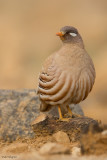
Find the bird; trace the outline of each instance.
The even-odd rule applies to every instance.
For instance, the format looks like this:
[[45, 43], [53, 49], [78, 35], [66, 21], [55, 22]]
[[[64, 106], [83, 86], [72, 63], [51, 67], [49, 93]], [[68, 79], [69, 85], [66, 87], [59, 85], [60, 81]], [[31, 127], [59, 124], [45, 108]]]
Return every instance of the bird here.
[[48, 56], [43, 65], [39, 75], [38, 86], [37, 92], [39, 96], [40, 102], [40, 111], [43, 112], [48, 111], [53, 107], [58, 107], [59, 115], [59, 120], [64, 121], [68, 120], [66, 119], [68, 118], [64, 118], [61, 112], [61, 107], [66, 107], [68, 111], [68, 112], [72, 117], [72, 112], [70, 109], [69, 105], [72, 104], [77, 104], [86, 99], [88, 95], [92, 89], [94, 84], [96, 75], [95, 68], [93, 62], [91, 58], [85, 49], [83, 41], [81, 36], [76, 28], [72, 26], [65, 26], [60, 29], [60, 31], [55, 35], [59, 36], [62, 42], [62, 45], [60, 49], [49, 56]]

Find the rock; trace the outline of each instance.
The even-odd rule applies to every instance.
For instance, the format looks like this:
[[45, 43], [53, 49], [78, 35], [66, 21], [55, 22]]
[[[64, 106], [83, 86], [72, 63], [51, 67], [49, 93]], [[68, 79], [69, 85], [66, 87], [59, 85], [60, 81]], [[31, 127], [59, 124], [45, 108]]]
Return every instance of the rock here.
[[87, 155], [91, 154], [96, 155], [100, 155], [107, 154], [107, 133], [106, 135], [102, 135], [102, 133], [94, 133], [94, 134], [91, 132], [87, 133], [89, 134], [84, 134], [81, 139], [81, 150], [82, 154]]
[[[34, 118], [38, 116], [39, 112], [39, 103], [38, 99], [36, 95], [36, 91], [34, 90], [28, 90], [22, 89], [24, 90], [0, 90], [0, 125], [2, 126], [0, 129], [0, 139], [5, 141], [9, 141], [11, 142], [17, 139], [17, 138], [28, 137], [34, 137], [35, 134], [34, 133], [32, 129], [30, 124], [34, 119]], [[31, 92], [35, 93], [35, 96], [30, 94]]]
[[70, 154], [70, 149], [69, 148], [65, 146], [60, 144], [54, 143], [49, 142], [49, 143], [44, 144], [40, 149], [40, 151], [39, 149], [40, 154], [44, 155], [57, 154]]
[[61, 143], [70, 143], [70, 140], [68, 136], [65, 132], [61, 131], [56, 132], [58, 133], [53, 134], [54, 139], [58, 142]]
[[[69, 121], [62, 121], [55, 117], [51, 117], [51, 118], [47, 116], [44, 116], [44, 118], [41, 118], [41, 114], [37, 119], [37, 121], [36, 119], [34, 124], [34, 121], [32, 127], [35, 133], [35, 136], [36, 138], [41, 137], [45, 137], [50, 136], [56, 134], [56, 132], [57, 132], [61, 133], [58, 131], [60, 131], [65, 133], [70, 136], [69, 137], [70, 141], [73, 142], [80, 140], [81, 137], [83, 133], [87, 133], [89, 130], [91, 125], [92, 127], [93, 125], [92, 130], [92, 131], [96, 132], [96, 128], [100, 130], [100, 128], [98, 122], [92, 119], [93, 118], [84, 117], [70, 118]], [[62, 142], [62, 139], [64, 142], [64, 139], [62, 138], [61, 138], [61, 134], [59, 135]]]
[[72, 150], [72, 156], [80, 156], [81, 154], [81, 149], [78, 147], [73, 147]]
[[40, 114], [40, 116], [39, 116], [33, 121], [32, 121], [31, 125], [34, 125], [47, 119], [49, 117], [45, 114]]
[[105, 130], [100, 134], [104, 135], [107, 135], [107, 130]]

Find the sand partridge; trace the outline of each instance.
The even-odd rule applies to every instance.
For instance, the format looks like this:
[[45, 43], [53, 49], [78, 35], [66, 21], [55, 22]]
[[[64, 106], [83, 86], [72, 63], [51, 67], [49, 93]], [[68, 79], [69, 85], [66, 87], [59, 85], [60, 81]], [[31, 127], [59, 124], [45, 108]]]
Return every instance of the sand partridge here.
[[86, 51], [84, 47], [83, 41], [77, 29], [71, 26], [66, 26], [61, 28], [60, 33], [59, 31], [56, 35], [60, 37], [63, 43], [62, 47], [56, 52], [50, 55], [46, 60], [43, 66], [39, 76], [38, 92], [41, 103], [40, 106], [40, 111], [45, 112], [43, 111], [47, 111], [53, 107], [58, 107], [59, 115], [59, 116], [61, 120], [65, 120], [62, 115], [61, 111], [61, 107], [67, 107], [69, 113], [73, 114], [72, 113], [69, 107], [69, 104], [76, 104], [82, 101], [87, 97], [93, 86], [95, 79], [95, 71], [93, 63], [90, 57]]

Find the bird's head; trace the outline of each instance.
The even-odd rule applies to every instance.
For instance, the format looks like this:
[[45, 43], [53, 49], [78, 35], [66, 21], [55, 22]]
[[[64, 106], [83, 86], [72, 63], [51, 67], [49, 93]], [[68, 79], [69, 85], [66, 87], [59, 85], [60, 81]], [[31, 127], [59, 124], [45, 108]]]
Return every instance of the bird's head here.
[[61, 28], [60, 31], [61, 32], [56, 33], [57, 37], [58, 35], [64, 43], [80, 43], [78, 42], [82, 43], [81, 42], [83, 43], [82, 39], [80, 35], [81, 34], [79, 34], [77, 29], [71, 26], [65, 26]]

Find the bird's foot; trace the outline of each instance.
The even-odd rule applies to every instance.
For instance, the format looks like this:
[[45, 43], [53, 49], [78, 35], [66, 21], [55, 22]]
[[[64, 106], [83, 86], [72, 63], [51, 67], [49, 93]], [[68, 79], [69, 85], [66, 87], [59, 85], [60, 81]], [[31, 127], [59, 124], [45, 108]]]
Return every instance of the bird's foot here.
[[71, 118], [61, 118], [57, 121], [64, 121], [68, 122], [70, 119]]

